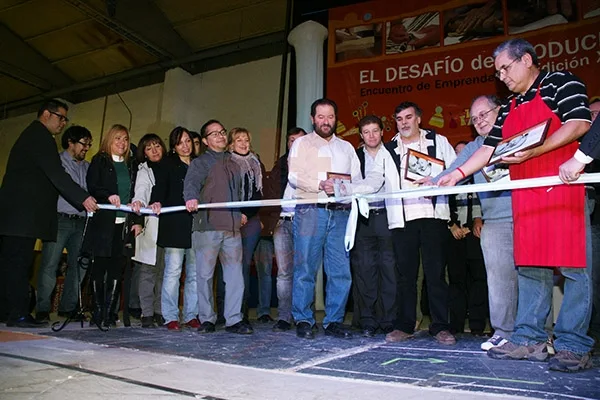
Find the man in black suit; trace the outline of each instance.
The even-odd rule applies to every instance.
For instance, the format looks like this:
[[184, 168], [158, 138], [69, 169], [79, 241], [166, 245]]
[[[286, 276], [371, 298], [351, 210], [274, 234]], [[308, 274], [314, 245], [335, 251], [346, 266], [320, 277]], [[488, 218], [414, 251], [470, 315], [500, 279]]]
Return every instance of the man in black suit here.
[[72, 204], [89, 212], [97, 210], [96, 200], [72, 180], [62, 166], [53, 135], [59, 135], [68, 121], [67, 115], [68, 105], [56, 100], [49, 100], [39, 110], [36, 119], [21, 134], [11, 149], [2, 185], [0, 189], [0, 274], [4, 285], [0, 294], [0, 318], [7, 319], [7, 326], [27, 328], [45, 326], [46, 322], [38, 323], [28, 313], [29, 297], [28, 275], [33, 261], [33, 251], [36, 239], [55, 241], [57, 237], [57, 221], [56, 206], [59, 193]]

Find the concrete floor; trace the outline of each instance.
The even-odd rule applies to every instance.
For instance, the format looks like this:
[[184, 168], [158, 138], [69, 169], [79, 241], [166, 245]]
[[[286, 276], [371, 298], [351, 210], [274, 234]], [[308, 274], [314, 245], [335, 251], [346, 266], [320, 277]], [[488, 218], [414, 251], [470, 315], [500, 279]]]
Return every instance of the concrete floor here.
[[435, 343], [424, 330], [413, 341], [387, 345], [380, 334], [372, 339], [356, 337], [351, 340], [340, 340], [324, 336], [321, 330], [313, 341], [298, 340], [293, 332], [271, 333], [271, 325], [254, 323], [255, 335], [241, 336], [227, 333], [221, 329], [210, 335], [199, 335], [194, 331], [172, 333], [163, 328], [141, 329], [135, 319], [131, 328], [119, 327], [108, 332], [72, 323], [62, 332], [54, 333], [50, 329], [20, 330], [0, 325], [0, 399], [7, 399], [183, 398], [216, 399], [434, 399], [495, 398], [600, 399], [600, 370], [594, 369], [576, 374], [549, 373], [545, 364], [522, 361], [509, 362], [490, 359], [477, 348], [482, 339], [466, 335], [460, 336], [457, 346], [443, 347]]

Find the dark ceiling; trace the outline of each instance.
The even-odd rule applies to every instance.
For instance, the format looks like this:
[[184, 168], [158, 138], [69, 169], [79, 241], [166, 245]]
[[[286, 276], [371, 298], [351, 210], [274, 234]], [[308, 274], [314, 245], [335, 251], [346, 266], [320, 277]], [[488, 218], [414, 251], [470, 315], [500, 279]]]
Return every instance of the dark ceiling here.
[[1, 119], [34, 109], [43, 98], [60, 97], [75, 103], [129, 89], [162, 81], [166, 70], [179, 66], [193, 74], [212, 69], [280, 54], [285, 50], [286, 20], [295, 26], [304, 20], [313, 19], [326, 24], [328, 8], [360, 2], [356, 0], [308, 0], [302, 1], [275, 0], [0, 0], [0, 104], [2, 108]]

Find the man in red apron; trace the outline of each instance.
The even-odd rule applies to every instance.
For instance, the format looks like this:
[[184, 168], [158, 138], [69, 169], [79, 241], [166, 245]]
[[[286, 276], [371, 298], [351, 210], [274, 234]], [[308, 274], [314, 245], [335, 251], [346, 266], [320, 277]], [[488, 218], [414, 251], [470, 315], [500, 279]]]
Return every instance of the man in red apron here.
[[[568, 372], [591, 368], [590, 350], [594, 342], [587, 334], [591, 311], [591, 278], [587, 266], [591, 264], [591, 246], [589, 240], [589, 221], [586, 217], [584, 186], [575, 184], [540, 188], [512, 190], [512, 199], [514, 222], [514, 254], [518, 272], [519, 296], [515, 330], [508, 343], [487, 351], [490, 357], [500, 359], [525, 359], [544, 362], [549, 356], [546, 344], [548, 336], [543, 327], [551, 309], [554, 269], [558, 268], [565, 279], [564, 296], [560, 314], [554, 328], [556, 356], [549, 361], [549, 369]], [[522, 39], [513, 39], [502, 44], [494, 51], [496, 74], [514, 94], [501, 108], [494, 127], [479, 150], [463, 166], [439, 180], [439, 185], [452, 185], [486, 165], [496, 146], [504, 138], [508, 138], [545, 121], [550, 121], [546, 139], [541, 146], [518, 152], [512, 156], [503, 158], [503, 162], [509, 163], [511, 180], [557, 175], [560, 166], [572, 157], [578, 148], [577, 140], [589, 129], [591, 118], [585, 86], [578, 78], [566, 71], [541, 72], [533, 45]]]

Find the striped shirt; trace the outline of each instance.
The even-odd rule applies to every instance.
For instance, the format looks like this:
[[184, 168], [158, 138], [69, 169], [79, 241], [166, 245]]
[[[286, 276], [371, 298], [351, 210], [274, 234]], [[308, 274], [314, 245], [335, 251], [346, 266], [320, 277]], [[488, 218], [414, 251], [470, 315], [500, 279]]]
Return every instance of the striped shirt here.
[[585, 84], [571, 73], [566, 71], [548, 72], [542, 71], [529, 89], [524, 95], [518, 94], [510, 96], [507, 100], [501, 107], [496, 121], [493, 128], [484, 142], [484, 145], [495, 147], [502, 139], [502, 127], [509, 113], [513, 97], [516, 98], [516, 108], [533, 100], [537, 92], [538, 85], [542, 99], [555, 115], [556, 114], [563, 124], [569, 121], [585, 121], [590, 122], [591, 118]]

